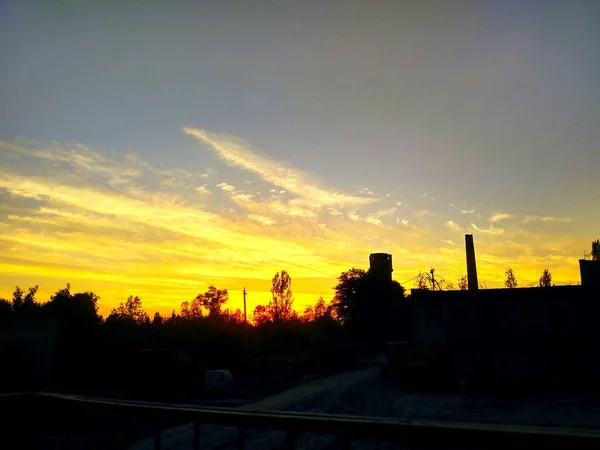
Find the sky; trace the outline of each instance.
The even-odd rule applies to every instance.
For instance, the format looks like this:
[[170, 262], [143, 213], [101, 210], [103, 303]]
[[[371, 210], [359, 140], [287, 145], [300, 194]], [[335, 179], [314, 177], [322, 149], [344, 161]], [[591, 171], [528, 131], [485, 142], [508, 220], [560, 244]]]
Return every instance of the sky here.
[[423, 0], [301, 0], [47, 1], [5, 0], [0, 3], [0, 297], [10, 297], [15, 285], [40, 285], [40, 301], [69, 282], [76, 291], [92, 290], [99, 295], [103, 315], [130, 295], [139, 295], [148, 311], [170, 312], [213, 285], [230, 290], [230, 309], [242, 306], [242, 288], [248, 289], [248, 310], [268, 301], [271, 277], [283, 269], [292, 276], [297, 309], [333, 296], [337, 276], [352, 267], [367, 268], [371, 252], [393, 253], [394, 279], [402, 283], [431, 268], [453, 284], [465, 273], [464, 233], [474, 233], [480, 282], [489, 287], [502, 287], [505, 269], [512, 266], [521, 287], [535, 283], [545, 267], [551, 270], [555, 284], [577, 284], [580, 279], [577, 261], [600, 234], [600, 50], [600, 2], [593, 0]]

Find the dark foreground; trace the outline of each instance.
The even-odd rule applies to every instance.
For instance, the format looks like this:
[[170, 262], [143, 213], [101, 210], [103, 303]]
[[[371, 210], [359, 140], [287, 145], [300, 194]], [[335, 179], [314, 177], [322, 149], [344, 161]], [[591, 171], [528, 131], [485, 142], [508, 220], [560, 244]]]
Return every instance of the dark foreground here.
[[[291, 414], [308, 412], [360, 417], [381, 417], [373, 421], [383, 426], [390, 420], [405, 423], [451, 421], [465, 424], [488, 423], [522, 426], [550, 427], [553, 433], [565, 428], [584, 430], [587, 437], [565, 442], [566, 448], [600, 448], [595, 431], [600, 429], [600, 401], [582, 397], [495, 398], [491, 396], [468, 396], [456, 394], [428, 394], [409, 391], [379, 380], [379, 368], [373, 368], [341, 374], [310, 382], [262, 400], [242, 405], [229, 411], [252, 412], [248, 416], [258, 420], [256, 411], [285, 412]], [[37, 402], [21, 403], [3, 398], [2, 411], [13, 411], [12, 415], [0, 425], [5, 440], [1, 448], [66, 448], [64, 436], [72, 436], [71, 448], [131, 448], [136, 449], [155, 448], [154, 440], [143, 436], [153, 436], [153, 425], [162, 428], [160, 436], [161, 448], [172, 449], [192, 448], [194, 429], [189, 421], [191, 416], [166, 409], [159, 414], [143, 408], [135, 411], [124, 407], [106, 409], [103, 405], [67, 402]], [[205, 423], [198, 431], [201, 448], [238, 448], [237, 427], [228, 427]], [[243, 433], [244, 448], [255, 449], [283, 448], [290, 443], [288, 434], [283, 431], [269, 431], [248, 427]], [[329, 425], [334, 432], [333, 420], [319, 420], [321, 433], [302, 433], [295, 439], [295, 448], [343, 448], [343, 436], [326, 435]], [[374, 440], [354, 438], [348, 440], [351, 448], [374, 448]], [[432, 448], [468, 448], [463, 439], [460, 447], [453, 445], [451, 441], [439, 442]], [[413, 448], [416, 444], [405, 430], [396, 437]], [[42, 434], [46, 439], [41, 443], [34, 424], [38, 421], [43, 425]], [[500, 440], [496, 439], [476, 448], [496, 448]], [[351, 434], [371, 425], [356, 424], [347, 430]], [[19, 436], [19, 440], [8, 441], [10, 434]], [[293, 423], [301, 423], [309, 419], [295, 418]], [[381, 448], [400, 448], [382, 443]], [[388, 433], [392, 428], [382, 428], [382, 433]], [[552, 443], [556, 444], [561, 437], [554, 437]], [[172, 426], [187, 421], [188, 425]], [[426, 438], [422, 437], [419, 442], [424, 445]], [[228, 425], [237, 425], [241, 423], [233, 422]]]

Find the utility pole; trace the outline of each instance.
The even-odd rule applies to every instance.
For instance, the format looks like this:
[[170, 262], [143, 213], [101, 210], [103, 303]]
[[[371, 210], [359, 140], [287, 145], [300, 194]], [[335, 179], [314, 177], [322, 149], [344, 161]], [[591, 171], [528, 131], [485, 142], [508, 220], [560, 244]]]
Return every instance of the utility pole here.
[[248, 354], [248, 339], [247, 326], [248, 328], [247, 319], [246, 298], [246, 289], [244, 286], [243, 290], [243, 294], [244, 316], [244, 346], [245, 356], [247, 360]]
[[244, 315], [244, 324], [247, 324], [247, 318], [246, 301], [246, 289], [244, 286], [243, 291], [243, 297]]
[[430, 272], [431, 274], [431, 278], [432, 290], [435, 290], [435, 281], [434, 272], [434, 268], [431, 268]]

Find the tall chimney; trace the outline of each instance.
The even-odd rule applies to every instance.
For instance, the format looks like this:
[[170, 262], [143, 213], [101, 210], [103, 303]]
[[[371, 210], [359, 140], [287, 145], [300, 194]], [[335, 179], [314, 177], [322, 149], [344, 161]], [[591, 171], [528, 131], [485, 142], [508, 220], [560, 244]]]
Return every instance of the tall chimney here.
[[474, 245], [473, 236], [472, 234], [465, 234], [466, 252], [467, 273], [468, 281], [468, 290], [478, 290], [478, 284], [476, 262]]

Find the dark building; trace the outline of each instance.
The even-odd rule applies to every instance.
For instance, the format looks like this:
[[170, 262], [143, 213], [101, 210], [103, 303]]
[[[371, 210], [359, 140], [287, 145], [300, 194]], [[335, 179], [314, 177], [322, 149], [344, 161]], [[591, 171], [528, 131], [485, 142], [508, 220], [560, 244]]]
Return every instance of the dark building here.
[[392, 265], [392, 255], [387, 253], [373, 253], [369, 255], [370, 272], [379, 276], [383, 279], [391, 281], [392, 279], [393, 266]]
[[600, 287], [600, 260], [583, 260], [579, 260], [581, 278], [581, 282], [582, 286], [591, 287]]
[[600, 344], [600, 330], [597, 319], [600, 315], [600, 261], [580, 261], [582, 286], [557, 286], [545, 288], [491, 289], [478, 290], [474, 248], [472, 235], [465, 235], [469, 291], [444, 291], [412, 290], [414, 330], [413, 338], [417, 354], [423, 362], [457, 381], [489, 381], [502, 384], [519, 384], [564, 379], [593, 382], [600, 374], [600, 366], [593, 355]]
[[566, 375], [573, 376], [582, 381], [586, 378], [590, 381], [600, 375], [600, 368], [594, 355], [600, 343], [600, 329], [597, 324], [597, 319], [600, 315], [600, 290], [581, 286], [561, 286], [548, 288], [492, 289], [473, 291], [438, 291], [412, 290], [414, 321], [414, 342], [417, 353], [427, 365], [437, 367], [456, 381], [486, 380], [506, 384], [517, 384], [559, 378]]

